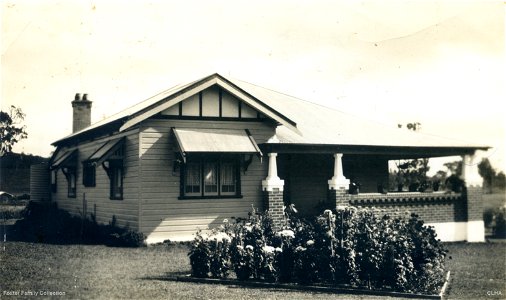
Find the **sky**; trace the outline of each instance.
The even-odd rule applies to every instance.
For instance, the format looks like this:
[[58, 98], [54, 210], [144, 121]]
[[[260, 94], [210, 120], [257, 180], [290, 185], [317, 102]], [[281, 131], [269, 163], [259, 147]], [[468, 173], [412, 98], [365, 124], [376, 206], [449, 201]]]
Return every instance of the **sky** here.
[[76, 93], [87, 93], [93, 102], [92, 122], [98, 121], [175, 85], [190, 82], [215, 72], [242, 80], [393, 126], [414, 122], [421, 123], [423, 132], [490, 146], [491, 150], [479, 155], [489, 158], [496, 169], [505, 171], [506, 113], [503, 103], [506, 98], [504, 4], [498, 1], [198, 1], [1, 1], [1, 108], [5, 111], [12, 104], [25, 111], [28, 138], [14, 146], [14, 151], [47, 156], [53, 151], [51, 143], [71, 133], [72, 125], [71, 101]]

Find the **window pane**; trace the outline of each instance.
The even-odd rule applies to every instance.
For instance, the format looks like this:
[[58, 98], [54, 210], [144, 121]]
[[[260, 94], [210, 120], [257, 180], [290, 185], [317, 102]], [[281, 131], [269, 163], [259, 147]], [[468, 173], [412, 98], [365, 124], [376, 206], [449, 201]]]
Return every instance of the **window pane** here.
[[95, 167], [91, 165], [84, 165], [83, 168], [83, 185], [86, 187], [93, 187], [95, 186], [95, 182], [96, 172]]
[[200, 196], [201, 191], [200, 187], [201, 181], [200, 168], [200, 164], [198, 163], [187, 163], [186, 167], [185, 182], [185, 193], [186, 195], [191, 194], [199, 194]]
[[233, 163], [223, 163], [222, 162], [220, 172], [221, 170], [221, 190], [222, 194], [235, 194], [236, 192], [236, 181], [235, 168]]
[[68, 197], [70, 197], [74, 198], [76, 195], [76, 171], [71, 169], [67, 175], [68, 187]]
[[113, 176], [110, 178], [111, 182], [111, 198], [114, 199], [122, 199], [123, 189], [122, 185], [123, 183], [122, 179], [123, 175], [123, 169], [120, 167], [116, 166], [112, 166], [111, 175]]
[[68, 176], [70, 176], [70, 185], [71, 189], [73, 189], [74, 190], [76, 186], [76, 178], [74, 173], [72, 173]]
[[218, 190], [217, 164], [215, 163], [205, 163], [204, 166], [204, 194], [206, 195], [213, 194], [217, 194]]

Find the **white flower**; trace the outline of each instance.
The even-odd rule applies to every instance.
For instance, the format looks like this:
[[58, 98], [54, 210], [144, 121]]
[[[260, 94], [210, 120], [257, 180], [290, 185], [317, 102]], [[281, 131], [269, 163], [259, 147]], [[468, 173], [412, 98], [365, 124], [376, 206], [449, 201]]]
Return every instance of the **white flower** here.
[[275, 250], [275, 248], [271, 246], [266, 246], [262, 247], [262, 250], [266, 253], [273, 253]]
[[332, 216], [332, 211], [328, 209], [326, 209], [323, 214], [326, 216]]
[[207, 237], [206, 239], [209, 240], [214, 240], [220, 242], [224, 241], [225, 240], [229, 242], [231, 241], [231, 238], [226, 233], [222, 232], [219, 232]]
[[295, 236], [294, 232], [292, 230], [286, 229], [284, 230], [283, 230], [277, 233], [277, 235], [284, 237], [289, 237], [294, 238]]
[[252, 247], [254, 246], [248, 245], [246, 246], [246, 250], [251, 250], [252, 252], [254, 248]]
[[302, 247], [303, 246], [299, 246], [294, 250], [297, 252], [306, 251], [306, 248]]
[[279, 247], [277, 247], [273, 250], [276, 252], [282, 252], [282, 249]]
[[314, 241], [312, 240], [308, 240], [306, 243], [307, 246], [310, 246], [314, 244]]
[[237, 245], [237, 249], [242, 250], [244, 249], [244, 247], [240, 245]]
[[[296, 209], [294, 204], [290, 204], [288, 207], [289, 210], [295, 213], [298, 213], [297, 209]], [[285, 210], [285, 207], [284, 208]]]
[[229, 223], [228, 219], [224, 219], [223, 222], [224, 223], [226, 224]]
[[246, 229], [246, 231], [251, 232], [252, 230], [252, 226], [246, 225], [245, 224], [244, 229]]

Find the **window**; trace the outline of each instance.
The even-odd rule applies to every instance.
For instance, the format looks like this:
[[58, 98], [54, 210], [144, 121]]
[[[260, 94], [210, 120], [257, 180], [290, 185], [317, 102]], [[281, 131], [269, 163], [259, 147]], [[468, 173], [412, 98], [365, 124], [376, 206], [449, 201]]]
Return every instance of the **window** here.
[[54, 193], [58, 192], [57, 191], [57, 175], [58, 169], [54, 169], [56, 170], [51, 170], [51, 191]]
[[187, 163], [184, 181], [185, 181], [184, 191], [184, 195], [190, 196], [200, 196], [201, 194], [201, 181], [200, 164], [198, 163]]
[[95, 187], [96, 185], [96, 169], [94, 165], [87, 163], [83, 163], [83, 185], [86, 187]]
[[197, 156], [189, 158], [187, 163], [181, 168], [182, 188], [181, 198], [200, 198], [233, 197], [240, 197], [240, 178], [238, 158], [231, 156]]
[[62, 170], [65, 175], [67, 180], [68, 192], [68, 198], [76, 198], [76, 169], [74, 168], [63, 168]]
[[67, 194], [68, 198], [76, 198], [76, 179], [77, 175], [76, 171], [77, 169], [78, 151], [77, 149], [71, 150], [63, 150], [59, 149], [57, 153], [57, 157], [52, 161], [51, 166], [51, 188], [53, 192], [56, 192], [57, 184], [57, 173], [60, 168], [65, 177], [67, 181]]
[[236, 171], [237, 173], [236, 166], [231, 162], [223, 162], [221, 165], [220, 171], [221, 181], [220, 179], [221, 184], [220, 186], [222, 195], [232, 195], [236, 194], [237, 188]]
[[110, 182], [110, 200], [123, 200], [123, 171], [122, 160], [112, 160], [108, 161], [109, 167], [107, 168], [107, 172], [109, 176]]
[[204, 195], [218, 195], [218, 163], [216, 162], [205, 162], [204, 164], [203, 162], [204, 170]]

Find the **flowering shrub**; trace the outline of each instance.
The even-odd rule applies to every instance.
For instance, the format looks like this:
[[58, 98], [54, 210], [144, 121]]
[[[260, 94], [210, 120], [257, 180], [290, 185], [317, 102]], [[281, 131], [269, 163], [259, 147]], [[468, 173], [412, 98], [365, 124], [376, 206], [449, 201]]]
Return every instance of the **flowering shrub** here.
[[206, 237], [198, 232], [189, 253], [193, 276], [225, 278], [231, 268], [239, 280], [246, 280], [250, 278], [272, 282], [296, 282], [304, 284], [318, 283], [329, 284], [348, 284], [370, 288], [387, 288], [393, 290], [407, 292], [436, 293], [444, 281], [444, 266], [446, 251], [436, 236], [434, 229], [427, 226], [415, 215], [397, 213], [393, 215], [384, 215], [375, 209], [347, 207], [337, 207], [335, 211], [326, 210], [320, 215], [310, 220], [298, 218], [293, 212], [286, 214], [284, 225], [277, 231], [273, 230], [272, 221], [268, 213], [259, 214], [254, 209], [246, 220], [238, 220], [233, 224], [226, 223]]
[[192, 276], [202, 278], [208, 277], [208, 274], [210, 270], [210, 261], [211, 253], [209, 247], [209, 245], [202, 235], [200, 231], [196, 233], [196, 236], [191, 245], [191, 249], [188, 255], [190, 259], [190, 263], [192, 271]]

